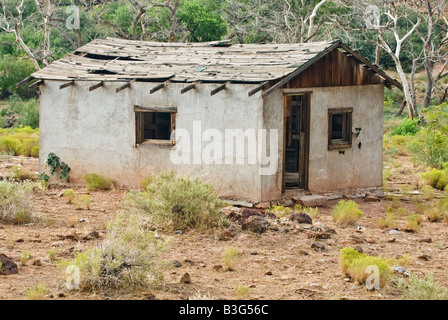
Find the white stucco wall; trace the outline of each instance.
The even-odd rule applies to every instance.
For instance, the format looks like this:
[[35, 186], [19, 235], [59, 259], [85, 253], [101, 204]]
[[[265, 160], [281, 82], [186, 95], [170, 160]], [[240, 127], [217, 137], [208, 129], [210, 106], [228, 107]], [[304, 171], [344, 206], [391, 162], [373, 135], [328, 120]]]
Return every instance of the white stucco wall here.
[[[310, 137], [308, 190], [313, 193], [323, 193], [348, 189], [354, 189], [378, 187], [382, 187], [382, 158], [383, 112], [384, 85], [364, 85], [362, 86], [352, 86], [319, 88], [285, 89], [274, 93], [267, 97], [264, 102], [265, 117], [267, 109], [277, 119], [283, 117], [283, 93], [300, 93], [307, 92], [311, 94], [310, 111]], [[339, 150], [328, 150], [328, 108], [353, 108], [352, 121], [352, 128], [362, 128], [359, 136], [352, 135], [352, 144], [351, 148]], [[272, 187], [272, 181], [279, 181], [282, 174], [280, 170], [275, 177], [270, 177], [269, 181], [261, 179]], [[284, 148], [280, 142], [278, 153], [283, 154]], [[283, 133], [282, 125], [279, 129]], [[361, 142], [361, 148], [358, 147]]]
[[[115, 89], [124, 83], [107, 83], [102, 87], [89, 93], [88, 88], [95, 83], [87, 81], [77, 81], [75, 85], [61, 90], [58, 87], [65, 82], [47, 80], [41, 88], [40, 115], [40, 170], [44, 171], [44, 163], [48, 153], [53, 152], [71, 167], [70, 175], [72, 183], [82, 183], [82, 177], [85, 173], [92, 172], [108, 176], [115, 180], [118, 184], [138, 187], [142, 178], [158, 172], [171, 169], [181, 175], [197, 176], [214, 185], [216, 190], [224, 197], [259, 201], [261, 192], [261, 181], [258, 164], [249, 164], [247, 151], [241, 160], [244, 164], [226, 164], [223, 158], [223, 164], [173, 164], [170, 160], [170, 151], [178, 146], [171, 147], [151, 145], [135, 147], [135, 120], [134, 105], [177, 107], [176, 128], [182, 128], [192, 132], [193, 121], [200, 121], [202, 132], [210, 128], [217, 129], [224, 138], [226, 129], [258, 129], [262, 123], [262, 100], [259, 96], [248, 97], [248, 92], [255, 87], [250, 85], [231, 84], [224, 90], [211, 97], [210, 91], [217, 87], [217, 84], [200, 84], [193, 90], [181, 95], [180, 91], [186, 84], [171, 83], [161, 90], [153, 94], [148, 93], [158, 83], [133, 83], [130, 87], [116, 94]], [[203, 141], [202, 148], [210, 142]], [[236, 163], [236, 155], [231, 163]], [[193, 149], [190, 158], [193, 162]]]

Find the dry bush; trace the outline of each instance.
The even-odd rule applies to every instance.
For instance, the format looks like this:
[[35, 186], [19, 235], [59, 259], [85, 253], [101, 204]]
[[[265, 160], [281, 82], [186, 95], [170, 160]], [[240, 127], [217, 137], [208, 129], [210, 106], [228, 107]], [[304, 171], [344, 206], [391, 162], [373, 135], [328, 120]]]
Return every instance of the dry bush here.
[[348, 226], [355, 225], [358, 221], [363, 215], [363, 212], [359, 208], [358, 204], [352, 200], [346, 201], [341, 199], [334, 207], [332, 212], [332, 216], [335, 222], [343, 226]]
[[17, 224], [23, 224], [33, 222], [35, 218], [33, 214], [31, 204], [32, 192], [35, 187], [34, 183], [23, 182], [25, 183], [17, 183], [6, 181], [0, 181], [0, 221]]
[[86, 186], [88, 191], [105, 190], [110, 190], [114, 185], [114, 181], [111, 179], [107, 177], [102, 176], [95, 173], [88, 173], [83, 176], [83, 178], [86, 182]]

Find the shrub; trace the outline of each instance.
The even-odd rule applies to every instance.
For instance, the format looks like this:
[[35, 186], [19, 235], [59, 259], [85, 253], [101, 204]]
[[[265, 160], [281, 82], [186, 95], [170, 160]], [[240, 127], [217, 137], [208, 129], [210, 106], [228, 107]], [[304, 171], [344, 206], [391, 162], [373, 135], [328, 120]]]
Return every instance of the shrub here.
[[159, 228], [167, 231], [180, 230], [196, 227], [203, 229], [220, 228], [224, 226], [228, 226], [229, 222], [226, 218], [219, 210], [223, 204], [215, 192], [214, 188], [209, 184], [202, 182], [197, 178], [191, 179], [188, 177], [176, 177], [172, 171], [167, 172], [152, 176], [152, 181], [147, 187], [145, 192], [129, 192], [125, 205], [135, 209], [139, 212], [144, 213], [147, 217], [150, 228]]
[[224, 262], [224, 264], [225, 270], [230, 271], [232, 271], [233, 270], [235, 261], [239, 258], [240, 254], [240, 253], [237, 249], [230, 247], [226, 247], [223, 254]]
[[39, 100], [34, 98], [28, 100], [24, 100], [17, 95], [13, 95], [10, 99], [11, 104], [10, 107], [2, 110], [1, 113], [2, 116], [10, 116], [14, 115], [17, 119], [17, 120], [13, 127], [21, 127], [26, 126], [30, 127], [34, 129], [39, 127]]
[[414, 232], [418, 232], [420, 229], [422, 221], [423, 220], [421, 215], [419, 214], [411, 214], [407, 219], [407, 228], [413, 231]]
[[33, 157], [37, 158], [39, 155], [39, 129], [33, 129], [30, 127], [19, 127], [21, 128], [0, 129], [0, 152], [7, 154], [11, 154], [17, 156], [21, 155], [28, 157]]
[[27, 262], [31, 259], [31, 255], [26, 251], [22, 252], [22, 254], [20, 258], [21, 263], [23, 264], [21, 265], [26, 265]]
[[247, 298], [250, 294], [250, 289], [248, 286], [242, 285], [238, 285], [234, 290], [234, 294], [237, 298], [242, 299], [243, 299]]
[[163, 280], [163, 276], [158, 269], [159, 262], [157, 258], [159, 253], [167, 248], [168, 241], [155, 236], [155, 233], [147, 230], [141, 226], [136, 215], [130, 215], [123, 213], [119, 213], [114, 220], [109, 223], [105, 241], [99, 247], [83, 252], [78, 253], [75, 259], [70, 261], [64, 260], [60, 265], [65, 272], [66, 268], [73, 265], [79, 269], [80, 275], [79, 290], [98, 292], [117, 291], [130, 291], [139, 287], [146, 287], [152, 283], [159, 283]]
[[332, 212], [332, 216], [334, 221], [344, 226], [348, 226], [356, 224], [359, 219], [363, 216], [363, 212], [359, 208], [358, 204], [352, 200], [346, 201], [341, 199], [334, 207]]
[[422, 173], [421, 175], [423, 183], [432, 187], [436, 189], [443, 190], [445, 189], [448, 183], [448, 169], [441, 170], [433, 168], [429, 171]]
[[393, 213], [387, 213], [385, 218], [378, 219], [377, 222], [378, 226], [381, 228], [393, 228], [397, 226], [397, 222]]
[[66, 189], [63, 193], [63, 197], [66, 199], [67, 203], [71, 204], [75, 198], [75, 191], [72, 189]]
[[318, 217], [319, 210], [318, 207], [313, 208], [311, 207], [305, 207], [301, 205], [295, 205], [294, 209], [295, 213], [299, 213], [300, 212], [308, 214], [308, 215], [314, 219]]
[[356, 281], [361, 284], [365, 283], [367, 279], [370, 275], [367, 271], [368, 266], [374, 266], [378, 267], [379, 271], [379, 284], [382, 289], [387, 286], [393, 273], [391, 270], [393, 259], [388, 259], [386, 260], [381, 257], [375, 257], [369, 256], [364, 253], [361, 253], [352, 248], [343, 248], [340, 252], [340, 263], [341, 271], [345, 274], [349, 276]]
[[448, 289], [438, 286], [434, 281], [434, 277], [433, 273], [428, 274], [425, 279], [421, 279], [411, 273], [407, 281], [404, 279], [399, 279], [397, 287], [402, 293], [405, 298], [411, 300], [448, 300]]
[[76, 208], [77, 210], [81, 210], [85, 209], [90, 210], [91, 199], [89, 195], [83, 195], [81, 196], [76, 198], [75, 203]]
[[448, 201], [445, 199], [440, 199], [438, 200], [433, 202], [430, 206], [426, 207], [423, 207], [423, 213], [427, 218], [430, 222], [438, 222], [444, 219], [448, 216]]
[[19, 168], [18, 166], [14, 166], [13, 169], [14, 180], [23, 181], [29, 180], [33, 181], [37, 180], [37, 175], [29, 170], [25, 168]]
[[15, 183], [7, 181], [0, 181], [0, 221], [17, 224], [29, 223], [34, 221], [34, 217], [31, 206], [31, 196], [34, 185], [31, 183]]
[[410, 119], [412, 118], [406, 118], [391, 130], [391, 135], [403, 135], [401, 136], [410, 135], [414, 135], [420, 130], [419, 125], [420, 119], [418, 118]]
[[28, 300], [44, 300], [46, 297], [47, 292], [48, 294], [48, 290], [45, 285], [45, 284], [38, 284], [35, 288], [31, 288], [27, 290], [26, 295]]
[[86, 182], [88, 191], [105, 190], [109, 190], [114, 186], [114, 182], [112, 179], [93, 173], [88, 173], [83, 176], [83, 178]]
[[426, 114], [426, 122], [422, 129], [418, 133], [412, 142], [409, 147], [414, 154], [417, 161], [428, 166], [436, 168], [441, 168], [444, 162], [448, 162], [448, 114], [447, 105], [443, 104], [434, 108], [433, 110], [426, 109], [422, 111]]

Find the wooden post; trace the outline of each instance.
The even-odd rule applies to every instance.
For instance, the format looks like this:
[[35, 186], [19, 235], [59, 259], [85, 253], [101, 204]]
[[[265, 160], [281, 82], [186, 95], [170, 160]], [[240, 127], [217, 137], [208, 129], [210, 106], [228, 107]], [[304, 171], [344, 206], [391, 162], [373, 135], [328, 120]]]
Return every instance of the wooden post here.
[[215, 89], [211, 91], [210, 95], [212, 96], [221, 91], [225, 89], [226, 87], [230, 82], [229, 80], [228, 82], [227, 82]]
[[128, 82], [124, 85], [116, 89], [116, 93], [117, 93], [127, 88], [130, 88], [131, 84], [136, 81], [136, 79], [132, 79], [132, 80]]
[[104, 83], [102, 80], [101, 82], [95, 85], [90, 87], [89, 90], [90, 91], [96, 90], [96, 89], [101, 87], [105, 84]]
[[170, 81], [171, 80], [169, 80], [165, 81], [165, 82], [158, 85], [154, 87], [150, 90], [150, 94], [152, 94], [160, 90], [166, 86]]
[[67, 82], [67, 83], [60, 86], [59, 89], [63, 89], [74, 85], [75, 83], [75, 81], [71, 80], [73, 81]]

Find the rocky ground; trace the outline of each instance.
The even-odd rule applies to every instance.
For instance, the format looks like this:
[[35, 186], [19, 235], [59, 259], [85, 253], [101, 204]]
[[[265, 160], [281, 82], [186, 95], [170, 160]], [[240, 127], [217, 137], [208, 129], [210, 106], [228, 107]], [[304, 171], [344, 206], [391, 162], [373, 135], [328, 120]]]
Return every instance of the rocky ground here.
[[[424, 221], [420, 230], [415, 233], [405, 231], [405, 218], [396, 217], [400, 225], [395, 230], [378, 228], [377, 220], [385, 216], [387, 207], [399, 205], [408, 212], [416, 212], [418, 204], [417, 195], [402, 196], [399, 200], [383, 199], [376, 201], [356, 200], [364, 214], [357, 227], [342, 228], [332, 220], [331, 211], [338, 200], [329, 201], [319, 208], [318, 216], [309, 221], [309, 217], [299, 215], [280, 218], [252, 209], [229, 207], [223, 210], [233, 220], [232, 227], [223, 231], [173, 233], [170, 249], [160, 257], [165, 263], [162, 269], [165, 279], [164, 286], [112, 296], [66, 290], [63, 271], [58, 268], [58, 260], [73, 258], [77, 252], [92, 248], [104, 239], [106, 223], [120, 210], [120, 203], [128, 191], [120, 189], [98, 192], [88, 192], [83, 188], [74, 189], [79, 194], [89, 194], [91, 198], [90, 209], [76, 207], [61, 196], [63, 186], [51, 188], [43, 194], [36, 195], [33, 200], [34, 209], [39, 219], [38, 223], [20, 226], [0, 223], [0, 253], [16, 264], [18, 273], [0, 276], [0, 299], [27, 299], [27, 290], [43, 283], [48, 290], [44, 298], [51, 299], [242, 299], [386, 299], [402, 299], [401, 294], [393, 284], [378, 291], [368, 291], [340, 272], [339, 251], [346, 246], [357, 247], [370, 255], [388, 257], [397, 257], [407, 254], [412, 260], [405, 268], [407, 272], [423, 275], [433, 271], [438, 284], [448, 287], [446, 253], [448, 249], [447, 222], [433, 223]], [[0, 167], [6, 176], [9, 168], [19, 164], [33, 171], [37, 171], [37, 160], [27, 158], [9, 158], [1, 160]], [[240, 253], [231, 262], [233, 270], [227, 270], [223, 255], [226, 248], [233, 248]], [[29, 262], [21, 263], [24, 253], [30, 256]]]

